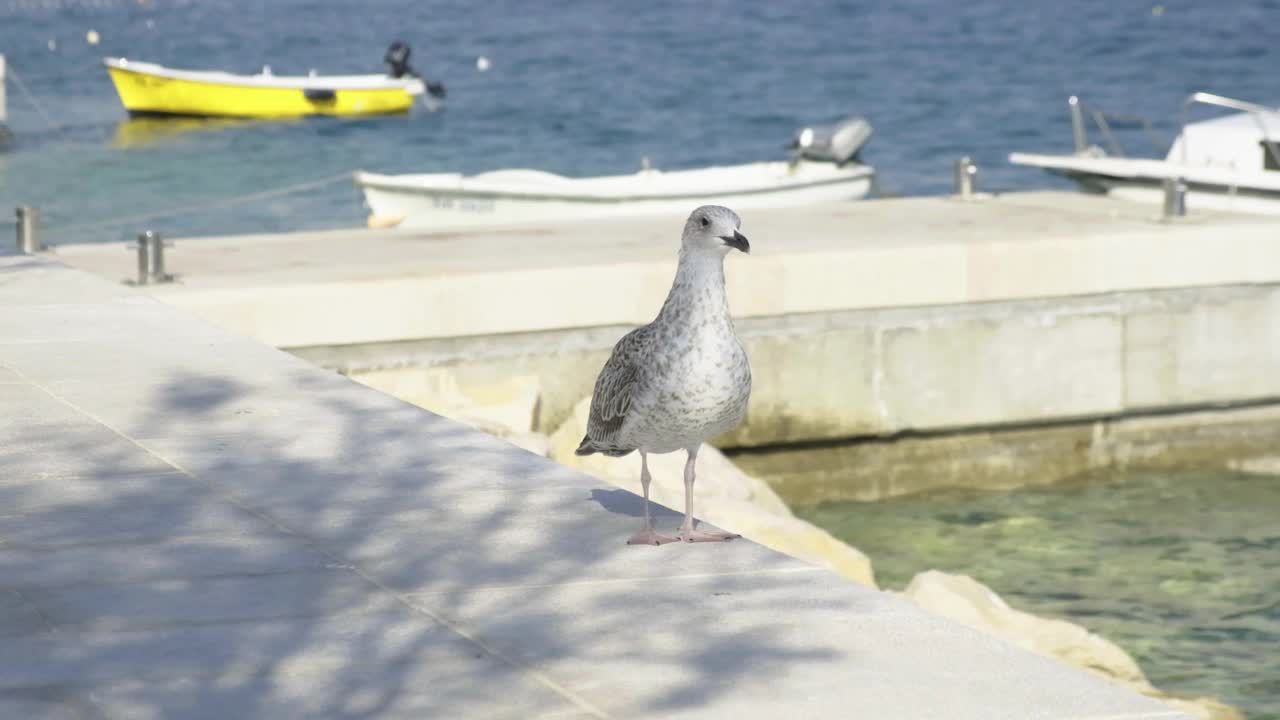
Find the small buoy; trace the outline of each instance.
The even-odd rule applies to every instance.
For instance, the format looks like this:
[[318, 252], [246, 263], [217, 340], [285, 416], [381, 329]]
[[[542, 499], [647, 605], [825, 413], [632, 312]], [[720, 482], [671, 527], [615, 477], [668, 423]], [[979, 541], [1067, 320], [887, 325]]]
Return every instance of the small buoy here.
[[91, 45], [96, 45], [99, 43], [100, 37], [99, 33], [95, 30], [91, 29], [86, 33], [86, 42]]
[[476, 60], [477, 71], [484, 72], [491, 68], [491, 61], [485, 56], [479, 56]]
[[48, 50], [52, 51], [56, 51], [57, 47], [57, 42], [55, 38], [50, 38], [47, 42], [47, 46]]

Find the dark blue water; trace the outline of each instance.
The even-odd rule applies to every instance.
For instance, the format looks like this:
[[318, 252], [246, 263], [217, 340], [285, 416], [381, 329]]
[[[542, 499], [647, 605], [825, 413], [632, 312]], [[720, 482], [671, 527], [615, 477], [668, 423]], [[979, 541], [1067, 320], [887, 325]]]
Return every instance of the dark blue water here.
[[[109, 219], [167, 212], [365, 169], [390, 172], [475, 171], [520, 165], [569, 174], [630, 173], [647, 155], [657, 167], [674, 168], [778, 158], [794, 127], [854, 112], [866, 114], [878, 129], [864, 157], [880, 170], [884, 191], [907, 194], [945, 193], [953, 158], [971, 153], [980, 165], [982, 188], [1000, 190], [1053, 186], [1050, 177], [1006, 164], [1010, 150], [1063, 151], [1071, 146], [1065, 98], [1074, 92], [1104, 109], [1150, 114], [1167, 133], [1181, 97], [1200, 88], [1266, 102], [1280, 101], [1280, 1], [1185, 2], [936, 0], [873, 3], [599, 2], [484, 2], [240, 0], [0, 0], [0, 49], [50, 117], [47, 123], [10, 78], [10, 124], [20, 137], [18, 147], [0, 155], [0, 209], [28, 203], [44, 209], [49, 240], [114, 241], [149, 226], [175, 236], [359, 225], [365, 214], [349, 181], [229, 207], [111, 223]], [[378, 71], [383, 50], [395, 38], [412, 44], [416, 67], [449, 86], [448, 110], [393, 118], [163, 128], [127, 121], [98, 58], [117, 54], [181, 67], [255, 71], [265, 63], [280, 73]], [[482, 54], [493, 60], [490, 72], [478, 73], [474, 60]], [[90, 28], [101, 34], [101, 45], [85, 43]]]

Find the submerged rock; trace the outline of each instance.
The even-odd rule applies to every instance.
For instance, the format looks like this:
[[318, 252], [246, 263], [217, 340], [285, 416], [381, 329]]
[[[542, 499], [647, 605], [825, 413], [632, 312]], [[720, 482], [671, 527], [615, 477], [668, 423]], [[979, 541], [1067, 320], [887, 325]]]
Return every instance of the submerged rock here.
[[[714, 447], [705, 444], [698, 454], [694, 506], [696, 516], [775, 550], [832, 570], [843, 576], [868, 586], [876, 587], [871, 562], [864, 554], [810, 523], [794, 516], [787, 506], [767, 484], [743, 472]], [[640, 494], [640, 458], [637, 452], [619, 459], [601, 455], [579, 456], [573, 454], [585, 432], [591, 398], [586, 398], [578, 403], [565, 423], [551, 435], [549, 456], [558, 462], [576, 468], [624, 489]], [[682, 451], [661, 455], [650, 455], [651, 500], [680, 512], [684, 507], [683, 470], [686, 456]]]
[[1280, 456], [1262, 456], [1229, 462], [1228, 467], [1233, 470], [1247, 474], [1273, 476], [1280, 476]]
[[1066, 621], [1041, 618], [1012, 608], [996, 593], [973, 578], [930, 570], [916, 575], [903, 592], [903, 596], [930, 612], [1001, 637], [1040, 654], [1058, 658], [1071, 664], [1128, 684], [1146, 684], [1147, 680], [1137, 663], [1118, 646], [1078, 625]]
[[1244, 716], [1237, 709], [1208, 697], [1183, 696], [1166, 693], [1152, 686], [1134, 659], [1117, 645], [1079, 625], [1063, 620], [1042, 618], [1010, 607], [999, 595], [973, 578], [930, 570], [916, 575], [901, 594], [925, 610], [1001, 638], [1033, 652], [1055, 658], [1125, 685], [1201, 720], [1243, 720]]

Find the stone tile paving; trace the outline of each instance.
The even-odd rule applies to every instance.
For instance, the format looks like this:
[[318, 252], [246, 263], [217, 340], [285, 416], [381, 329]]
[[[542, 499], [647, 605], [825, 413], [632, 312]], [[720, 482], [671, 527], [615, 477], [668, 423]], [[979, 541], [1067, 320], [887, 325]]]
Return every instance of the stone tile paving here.
[[626, 493], [167, 308], [132, 291], [40, 259], [0, 257], [0, 714], [0, 718], [747, 718], [764, 717], [1146, 719], [1177, 717], [1152, 701], [916, 610], [910, 605], [744, 541], [723, 545], [630, 548], [621, 543], [638, 521], [640, 500]]

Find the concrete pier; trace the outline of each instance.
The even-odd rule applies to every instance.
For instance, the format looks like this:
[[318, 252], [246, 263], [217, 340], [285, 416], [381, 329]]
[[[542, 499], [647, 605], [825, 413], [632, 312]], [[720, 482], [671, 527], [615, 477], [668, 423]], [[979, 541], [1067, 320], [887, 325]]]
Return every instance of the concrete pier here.
[[[908, 198], [744, 214], [744, 232], [752, 239], [753, 255], [728, 260], [731, 302], [758, 378], [746, 424], [718, 443], [729, 448], [893, 438], [906, 434], [947, 434], [946, 453], [954, 456], [956, 435], [1070, 426], [1070, 442], [1008, 445], [1014, 463], [953, 463], [956, 473], [938, 475], [931, 451], [917, 444], [882, 444], [874, 450], [898, 474], [928, 465], [936, 483], [997, 476], [996, 486], [1017, 485], [1038, 473], [1048, 478], [1146, 454], [1141, 440], [1127, 450], [1077, 438], [1103, 438], [1114, 421], [1154, 415], [1176, 417], [1136, 436], [1162, 447], [1207, 417], [1261, 429], [1248, 442], [1223, 445], [1215, 461], [1235, 461], [1274, 451], [1267, 437], [1277, 426], [1256, 408], [1280, 401], [1280, 225], [1268, 218], [1197, 212], [1171, 223], [1160, 218], [1160, 208], [1074, 193], [1045, 192], [959, 198]], [[430, 388], [446, 376], [451, 383], [479, 386], [526, 374], [541, 383], [536, 430], [553, 431], [589, 389], [612, 344], [632, 326], [650, 320], [669, 286], [682, 218], [667, 217], [459, 232], [353, 231], [179, 241], [169, 257], [180, 282], [148, 290], [166, 302], [431, 408]], [[64, 247], [60, 259], [117, 281], [130, 274], [129, 256], [114, 246]], [[855, 488], [857, 498], [895, 493], [881, 479]], [[927, 487], [905, 476], [893, 488]]]
[[916, 609], [900, 598], [874, 591], [741, 540], [725, 545], [627, 547], [621, 542], [639, 521], [640, 499], [212, 324], [129, 288], [35, 257], [0, 260], [0, 521], [0, 717], [189, 718], [744, 718], [816, 717], [1092, 720], [1169, 720], [1186, 717], [1150, 699]]

